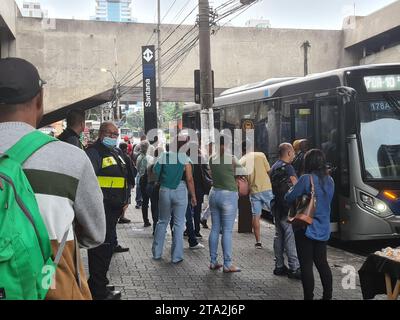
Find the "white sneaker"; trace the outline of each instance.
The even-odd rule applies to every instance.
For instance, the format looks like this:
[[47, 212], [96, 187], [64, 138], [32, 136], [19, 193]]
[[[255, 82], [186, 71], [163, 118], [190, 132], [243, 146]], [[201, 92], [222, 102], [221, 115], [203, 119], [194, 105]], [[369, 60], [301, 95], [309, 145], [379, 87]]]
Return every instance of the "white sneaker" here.
[[195, 250], [198, 249], [202, 249], [206, 247], [200, 243], [198, 243], [198, 244], [192, 247], [189, 247], [189, 249]]

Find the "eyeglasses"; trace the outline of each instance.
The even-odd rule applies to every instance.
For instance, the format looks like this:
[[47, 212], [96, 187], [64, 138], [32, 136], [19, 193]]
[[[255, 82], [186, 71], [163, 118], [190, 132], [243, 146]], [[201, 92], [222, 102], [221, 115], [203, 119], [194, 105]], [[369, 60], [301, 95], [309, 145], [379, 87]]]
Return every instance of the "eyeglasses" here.
[[104, 133], [108, 136], [117, 138], [119, 136], [119, 132], [115, 132], [107, 131]]

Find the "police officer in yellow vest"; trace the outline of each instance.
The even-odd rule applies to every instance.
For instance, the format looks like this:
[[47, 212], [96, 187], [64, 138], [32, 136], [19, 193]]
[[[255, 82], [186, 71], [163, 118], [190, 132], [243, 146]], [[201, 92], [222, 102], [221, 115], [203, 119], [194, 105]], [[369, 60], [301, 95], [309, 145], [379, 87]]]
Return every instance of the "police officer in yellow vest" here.
[[127, 202], [128, 182], [132, 177], [128, 176], [128, 172], [125, 163], [116, 147], [119, 134], [118, 129], [113, 122], [104, 122], [100, 127], [98, 140], [86, 151], [92, 163], [104, 196], [104, 204], [106, 216], [106, 235], [105, 242], [100, 246], [96, 248], [88, 250], [89, 266], [90, 277], [88, 281], [91, 292], [94, 299], [103, 300], [116, 300], [121, 298], [121, 293], [114, 290], [113, 286], [108, 286], [107, 274], [113, 253], [117, 245], [116, 227], [118, 220], [123, 213], [123, 209]]

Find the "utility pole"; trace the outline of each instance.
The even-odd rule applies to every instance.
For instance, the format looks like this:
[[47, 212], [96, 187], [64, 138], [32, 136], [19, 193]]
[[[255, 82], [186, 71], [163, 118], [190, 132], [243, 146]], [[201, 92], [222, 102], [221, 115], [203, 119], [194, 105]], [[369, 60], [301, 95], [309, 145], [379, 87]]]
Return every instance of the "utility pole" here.
[[115, 65], [115, 75], [114, 80], [115, 84], [115, 91], [116, 99], [115, 97], [116, 102], [115, 111], [115, 120], [119, 123], [121, 119], [120, 97], [120, 82], [118, 81], [119, 77], [118, 66], [117, 45], [117, 39], [115, 36], [114, 41], [114, 45]]
[[203, 146], [214, 140], [213, 133], [214, 124], [213, 123], [213, 109], [212, 111], [213, 101], [212, 74], [211, 63], [210, 24], [210, 15], [209, 0], [199, 0], [199, 36], [200, 70], [201, 114], [201, 120], [202, 142]]
[[158, 24], [157, 28], [158, 44], [158, 61], [157, 65], [158, 81], [158, 107], [157, 114], [161, 116], [162, 100], [163, 99], [162, 92], [162, 63], [161, 58], [162, 54], [161, 43], [161, 3], [160, 5], [161, 0], [158, 0]]
[[304, 76], [307, 76], [308, 74], [308, 49], [311, 48], [310, 42], [308, 40], [304, 42], [301, 47], [302, 48], [304, 49]]

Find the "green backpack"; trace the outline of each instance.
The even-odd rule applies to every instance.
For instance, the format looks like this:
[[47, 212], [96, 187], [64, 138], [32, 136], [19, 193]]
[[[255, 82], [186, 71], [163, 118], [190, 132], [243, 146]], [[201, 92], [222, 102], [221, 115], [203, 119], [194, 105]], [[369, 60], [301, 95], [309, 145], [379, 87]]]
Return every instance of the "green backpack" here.
[[0, 154], [0, 299], [15, 300], [25, 299], [30, 300], [39, 300], [44, 299], [52, 284], [59, 261], [67, 238], [66, 233], [54, 261], [52, 259], [52, 249], [47, 230], [40, 213], [33, 190], [22, 168], [23, 163], [35, 152], [43, 146], [57, 140], [38, 131], [35, 131], [25, 136], [4, 154]]

